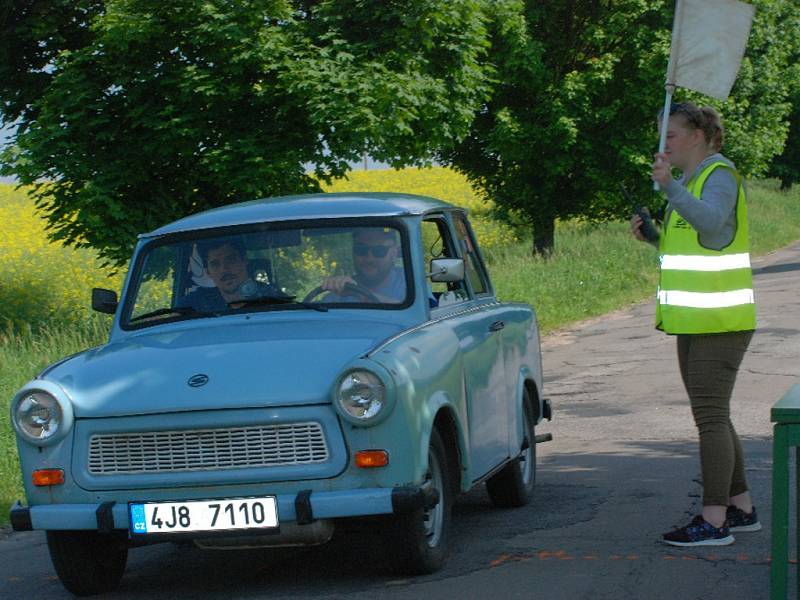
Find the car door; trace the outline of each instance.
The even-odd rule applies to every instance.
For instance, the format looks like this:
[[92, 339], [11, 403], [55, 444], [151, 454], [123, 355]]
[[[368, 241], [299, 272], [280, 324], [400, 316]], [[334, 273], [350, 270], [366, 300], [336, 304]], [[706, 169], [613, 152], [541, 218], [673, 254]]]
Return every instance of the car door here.
[[503, 319], [504, 308], [496, 302], [483, 261], [477, 250], [474, 235], [463, 213], [455, 213], [453, 217], [456, 239], [460, 254], [464, 259], [467, 288], [470, 296], [470, 311], [462, 317], [463, 321], [458, 327], [463, 360], [469, 420], [470, 457], [474, 479], [483, 476], [509, 457], [509, 400], [503, 355], [502, 331], [505, 326]]

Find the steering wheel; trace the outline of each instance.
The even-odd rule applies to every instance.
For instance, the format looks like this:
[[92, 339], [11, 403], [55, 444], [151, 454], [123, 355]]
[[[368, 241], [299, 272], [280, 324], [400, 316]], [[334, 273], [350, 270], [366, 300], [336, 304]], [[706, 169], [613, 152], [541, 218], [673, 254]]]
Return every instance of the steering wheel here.
[[[360, 296], [369, 302], [378, 304], [382, 302], [376, 295], [367, 288], [361, 285], [353, 283], [346, 283], [342, 291], [341, 295], [348, 296]], [[336, 293], [329, 290], [323, 289], [322, 286], [318, 286], [308, 293], [303, 300], [304, 303], [309, 302], [324, 292]]]

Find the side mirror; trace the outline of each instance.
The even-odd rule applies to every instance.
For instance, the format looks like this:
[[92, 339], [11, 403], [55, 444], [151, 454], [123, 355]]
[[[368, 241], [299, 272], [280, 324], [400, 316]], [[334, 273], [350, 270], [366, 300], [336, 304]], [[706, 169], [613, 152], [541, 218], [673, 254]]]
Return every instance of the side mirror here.
[[99, 312], [113, 315], [116, 311], [118, 305], [118, 301], [116, 292], [110, 290], [99, 288], [93, 288], [91, 301], [92, 303], [92, 309]]
[[465, 276], [464, 259], [456, 258], [441, 258], [431, 260], [429, 276], [432, 282], [459, 282], [464, 280]]

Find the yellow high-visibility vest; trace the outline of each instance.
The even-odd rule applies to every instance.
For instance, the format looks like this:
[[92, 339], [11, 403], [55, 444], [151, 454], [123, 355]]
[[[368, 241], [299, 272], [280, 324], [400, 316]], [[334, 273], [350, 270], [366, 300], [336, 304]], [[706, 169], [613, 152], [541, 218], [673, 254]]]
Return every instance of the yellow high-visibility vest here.
[[724, 162], [715, 162], [705, 168], [687, 187], [688, 191], [700, 201], [703, 184], [716, 168], [730, 168], [738, 183], [738, 195], [736, 207], [736, 228], [734, 237], [730, 244], [719, 251], [701, 246], [698, 232], [673, 209], [670, 214], [660, 240], [660, 255], [661, 267], [656, 310], [656, 327], [670, 334], [702, 334], [754, 330], [756, 325], [756, 317], [750, 260], [746, 201], [744, 188], [739, 174]]

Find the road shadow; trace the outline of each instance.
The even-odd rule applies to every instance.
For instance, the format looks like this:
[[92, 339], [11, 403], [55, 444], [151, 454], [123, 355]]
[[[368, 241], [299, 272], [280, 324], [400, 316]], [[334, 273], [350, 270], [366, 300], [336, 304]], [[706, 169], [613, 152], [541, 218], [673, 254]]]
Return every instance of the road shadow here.
[[[116, 599], [151, 598], [281, 598], [344, 597], [358, 593], [383, 597], [396, 588], [452, 578], [489, 568], [504, 556], [564, 551], [551, 548], [554, 539], [562, 539], [562, 533], [580, 524], [582, 546], [589, 549], [609, 535], [598, 514], [616, 505], [637, 506], [656, 515], [651, 531], [632, 528], [615, 531], [620, 547], [649, 548], [649, 552], [669, 553], [655, 542], [667, 518], [683, 519], [700, 505], [699, 466], [694, 442], [639, 441], [620, 444], [618, 451], [598, 453], [549, 453], [539, 461], [536, 492], [530, 505], [516, 509], [500, 509], [493, 507], [483, 485], [458, 499], [453, 511], [451, 554], [445, 568], [434, 575], [412, 578], [395, 574], [396, 549], [389, 547], [379, 519], [343, 523], [330, 543], [309, 549], [205, 551], [190, 545], [165, 544], [131, 550], [128, 567], [119, 590], [103, 597]], [[750, 483], [762, 510], [762, 522], [768, 527], [769, 485], [771, 462], [771, 439], [767, 437], [743, 439]], [[56, 581], [47, 582], [47, 598], [70, 598]], [[3, 599], [26, 597], [13, 581], [0, 595]], [[715, 549], [722, 560], [738, 551], [732, 547]]]
[[771, 274], [791, 272], [800, 270], [800, 262], [796, 262], [794, 263], [789, 263], [769, 265], [762, 267], [752, 269], [753, 275]]

